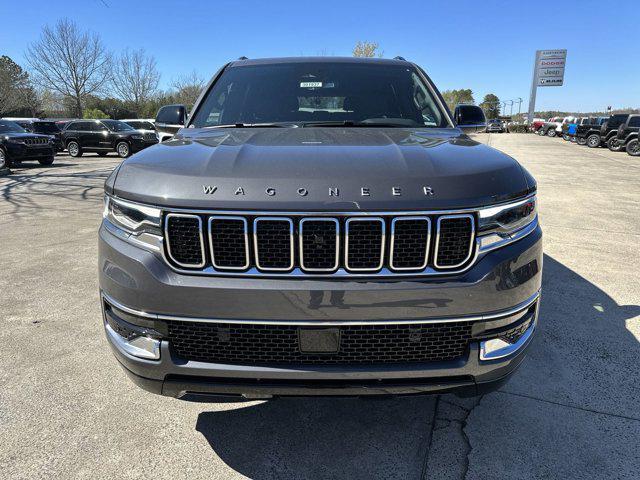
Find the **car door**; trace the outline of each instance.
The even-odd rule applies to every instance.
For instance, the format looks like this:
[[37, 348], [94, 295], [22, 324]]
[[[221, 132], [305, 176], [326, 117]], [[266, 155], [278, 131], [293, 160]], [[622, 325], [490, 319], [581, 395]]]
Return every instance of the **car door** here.
[[92, 137], [93, 143], [93, 148], [102, 149], [112, 149], [112, 132], [101, 122], [94, 122], [92, 126], [93, 133]]
[[91, 128], [91, 122], [78, 122], [74, 125], [75, 133], [81, 148], [90, 148], [92, 139], [91, 138], [92, 133]]

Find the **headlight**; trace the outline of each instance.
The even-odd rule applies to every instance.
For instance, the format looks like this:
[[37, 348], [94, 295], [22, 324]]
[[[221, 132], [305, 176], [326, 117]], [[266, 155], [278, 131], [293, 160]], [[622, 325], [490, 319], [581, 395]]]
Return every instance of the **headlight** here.
[[117, 199], [105, 194], [105, 202], [103, 214], [104, 218], [120, 229], [131, 235], [138, 236], [145, 233], [160, 236], [162, 235], [161, 226], [161, 210], [156, 208], [136, 204], [126, 201]]
[[537, 222], [537, 201], [535, 195], [519, 201], [487, 208], [480, 209], [478, 213], [478, 237], [480, 252], [494, 249], [519, 239], [523, 237], [535, 229]]
[[7, 137], [7, 141], [10, 143], [17, 144], [23, 144], [25, 143], [24, 140], [17, 138]]
[[137, 140], [141, 140], [143, 139], [143, 135], [135, 134], [130, 136], [132, 137], [130, 138]]

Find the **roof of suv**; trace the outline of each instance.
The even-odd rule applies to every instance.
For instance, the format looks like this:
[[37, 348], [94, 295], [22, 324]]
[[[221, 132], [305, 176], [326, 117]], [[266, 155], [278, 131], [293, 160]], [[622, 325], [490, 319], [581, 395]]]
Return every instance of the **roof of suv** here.
[[324, 57], [293, 57], [271, 58], [237, 60], [230, 63], [230, 66], [239, 66], [262, 65], [276, 64], [299, 63], [353, 63], [376, 64], [386, 64], [411, 65], [411, 62], [405, 60], [395, 59], [374, 58], [364, 57], [335, 57], [328, 56]]

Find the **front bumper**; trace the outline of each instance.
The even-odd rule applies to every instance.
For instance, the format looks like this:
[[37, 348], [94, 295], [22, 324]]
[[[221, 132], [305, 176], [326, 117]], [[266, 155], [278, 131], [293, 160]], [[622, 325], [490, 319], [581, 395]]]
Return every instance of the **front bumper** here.
[[[206, 363], [178, 358], [167, 340], [158, 341], [159, 360], [138, 358], [127, 351], [107, 329], [107, 337], [116, 357], [129, 375], [138, 385], [152, 392], [175, 397], [193, 394], [243, 396], [249, 398], [295, 395], [355, 395], [436, 393], [450, 391], [465, 395], [473, 395], [499, 387], [520, 364], [530, 343], [537, 319], [542, 263], [541, 231], [539, 227], [525, 238], [484, 255], [464, 274], [443, 278], [423, 278], [395, 280], [344, 280], [340, 281], [256, 278], [226, 278], [183, 275], [172, 271], [157, 254], [137, 247], [115, 236], [103, 226], [100, 230], [99, 263], [103, 311], [108, 312], [111, 307], [122, 309], [134, 318], [161, 323], [163, 319], [184, 320], [327, 325], [360, 322], [385, 324], [402, 322], [421, 323], [471, 319], [479, 325], [511, 316], [529, 309], [534, 316], [524, 341], [510, 354], [493, 359], [480, 360], [481, 341], [471, 341], [465, 355], [457, 360], [417, 364], [253, 366]], [[331, 299], [331, 292], [343, 292], [340, 305], [312, 305], [311, 298], [317, 298], [317, 292], [324, 292], [324, 298]]]
[[7, 152], [10, 159], [15, 161], [16, 160], [20, 161], [33, 160], [44, 158], [49, 158], [55, 155], [54, 144], [52, 143], [48, 145], [36, 146], [31, 146], [21, 143], [7, 143]]

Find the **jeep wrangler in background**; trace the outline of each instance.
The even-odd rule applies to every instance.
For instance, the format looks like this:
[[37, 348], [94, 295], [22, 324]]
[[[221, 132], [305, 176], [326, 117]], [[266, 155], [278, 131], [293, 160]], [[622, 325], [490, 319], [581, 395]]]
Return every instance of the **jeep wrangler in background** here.
[[465, 132], [482, 132], [486, 126], [478, 106], [460, 106], [453, 117], [435, 86], [422, 68], [403, 59], [321, 57], [241, 60], [228, 63], [212, 78], [187, 119], [184, 106], [163, 111], [165, 124], [179, 126], [174, 136], [123, 161], [105, 181], [105, 206], [99, 234], [99, 278], [102, 321], [109, 346], [131, 379], [144, 389], [167, 396], [212, 399], [223, 396], [265, 399], [276, 396], [409, 394], [451, 392], [471, 396], [500, 387], [522, 362], [536, 329], [542, 273], [542, 233], [537, 216], [536, 181], [515, 159], [469, 137]]
[[592, 137], [591, 141], [596, 144], [597, 147], [600, 143], [600, 128], [610, 117], [595, 117], [591, 119], [591, 122], [577, 126], [575, 135], [576, 139], [576, 143], [580, 145], [587, 145], [590, 134]]
[[587, 146], [593, 148], [601, 146], [606, 146], [613, 151], [619, 151], [618, 142], [616, 137], [619, 126], [625, 123], [629, 115], [630, 114], [616, 114], [611, 116], [598, 128], [592, 128], [586, 132]]
[[618, 149], [614, 151], [626, 150], [631, 156], [637, 156], [636, 152], [637, 150], [637, 143], [632, 143], [629, 149], [629, 143], [638, 138], [638, 133], [640, 130], [640, 114], [633, 114], [628, 116], [627, 120], [623, 124], [619, 126], [616, 136], [617, 144]]

